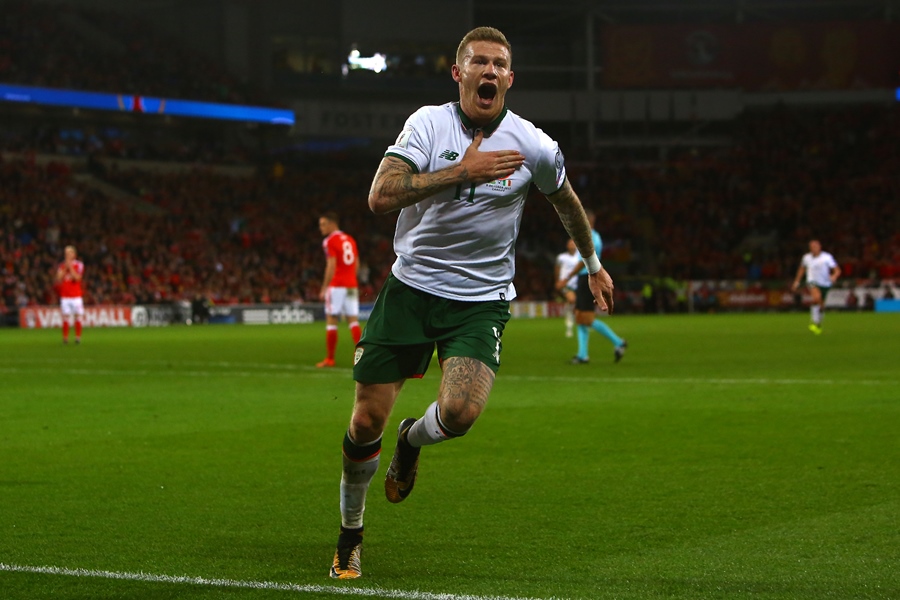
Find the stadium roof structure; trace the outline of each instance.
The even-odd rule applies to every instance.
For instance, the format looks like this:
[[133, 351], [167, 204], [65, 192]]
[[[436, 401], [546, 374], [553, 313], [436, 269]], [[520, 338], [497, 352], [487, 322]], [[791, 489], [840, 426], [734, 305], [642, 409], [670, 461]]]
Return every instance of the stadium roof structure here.
[[[900, 0], [570, 0], [561, 3], [544, 0], [480, 0], [468, 2], [476, 17], [484, 13], [502, 12], [504, 22], [519, 14], [523, 21], [530, 21], [535, 30], [545, 28], [546, 21], [534, 22], [534, 11], [545, 11], [559, 15], [590, 12], [611, 22], [623, 23], [642, 22], [670, 22], [708, 20], [735, 22], [758, 20], [780, 20], [879, 19], [900, 20]], [[129, 5], [143, 9], [178, 8], [184, 4], [182, 0], [132, 0]], [[87, 4], [112, 7], [120, 6], [119, 0], [81, 0]], [[264, 5], [275, 0], [245, 0], [246, 4]], [[225, 4], [227, 0], [207, 0], [208, 5]], [[382, 0], [372, 0], [373, 4], [391, 5], [395, 3]]]
[[546, 29], [547, 22], [534, 20], [534, 13], [542, 11], [559, 15], [589, 13], [611, 23], [662, 23], [691, 21], [714, 22], [780, 21], [801, 20], [805, 21], [879, 19], [894, 21], [900, 19], [900, 0], [576, 0], [564, 3], [555, 3], [544, 0], [481, 0], [473, 5], [476, 15], [487, 13], [502, 12], [504, 20], [511, 20], [517, 13], [535, 29]]

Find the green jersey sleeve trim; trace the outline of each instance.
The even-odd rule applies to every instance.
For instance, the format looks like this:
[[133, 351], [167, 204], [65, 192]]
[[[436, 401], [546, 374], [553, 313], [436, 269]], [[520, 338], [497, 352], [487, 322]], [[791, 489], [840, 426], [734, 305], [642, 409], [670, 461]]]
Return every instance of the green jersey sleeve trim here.
[[386, 152], [384, 156], [389, 157], [399, 158], [410, 166], [414, 171], [414, 173], [418, 174], [419, 170], [418, 166], [410, 159], [398, 153], [392, 152]]

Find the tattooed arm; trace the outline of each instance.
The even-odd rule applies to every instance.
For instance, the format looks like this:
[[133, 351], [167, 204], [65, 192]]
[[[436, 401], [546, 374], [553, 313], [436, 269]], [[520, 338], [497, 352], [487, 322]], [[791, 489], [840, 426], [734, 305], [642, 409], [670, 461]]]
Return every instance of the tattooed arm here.
[[572, 188], [567, 178], [562, 187], [556, 192], [547, 197], [556, 210], [565, 229], [574, 242], [581, 256], [589, 256], [595, 252], [591, 231], [591, 227], [584, 209], [580, 200]]
[[444, 189], [467, 182], [476, 184], [510, 176], [524, 161], [524, 156], [514, 150], [480, 152], [479, 147], [484, 135], [479, 129], [474, 136], [461, 161], [446, 168], [427, 173], [415, 173], [410, 165], [398, 158], [389, 156], [383, 159], [373, 181], [368, 198], [369, 207], [375, 214], [383, 214], [410, 206]]
[[[591, 256], [595, 254], [591, 231], [591, 226], [580, 200], [567, 179], [559, 190], [547, 197], [556, 210], [564, 227], [575, 243], [582, 257]], [[602, 266], [597, 273], [589, 274], [589, 286], [596, 301], [600, 308], [613, 313], [613, 283], [611, 278]]]
[[368, 198], [369, 207], [376, 214], [384, 214], [410, 206], [444, 189], [466, 181], [467, 173], [462, 164], [455, 164], [443, 169], [428, 173], [414, 173], [411, 166], [399, 158], [388, 156], [382, 160], [371, 186]]

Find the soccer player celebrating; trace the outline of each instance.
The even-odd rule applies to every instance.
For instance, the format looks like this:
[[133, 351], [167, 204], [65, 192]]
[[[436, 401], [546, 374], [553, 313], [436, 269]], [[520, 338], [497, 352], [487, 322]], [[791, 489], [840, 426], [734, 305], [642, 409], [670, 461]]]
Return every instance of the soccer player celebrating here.
[[805, 271], [807, 287], [812, 297], [810, 312], [811, 321], [809, 327], [810, 331], [817, 335], [822, 334], [822, 323], [827, 293], [840, 276], [841, 270], [834, 258], [830, 253], [823, 251], [819, 240], [814, 239], [809, 242], [809, 252], [803, 255], [791, 289], [795, 291], [799, 288], [801, 278]]
[[339, 219], [335, 212], [327, 212], [319, 218], [319, 229], [324, 238], [322, 245], [326, 256], [326, 267], [319, 298], [325, 302], [326, 322], [326, 358], [315, 366], [322, 368], [335, 366], [335, 356], [338, 340], [338, 326], [341, 315], [345, 316], [355, 345], [360, 341], [361, 329], [358, 321], [359, 303], [357, 274], [358, 268], [358, 250], [354, 238], [339, 229]]
[[466, 435], [482, 412], [500, 365], [502, 331], [510, 317], [508, 304], [514, 297], [515, 244], [525, 201], [532, 183], [549, 198], [588, 268], [590, 289], [602, 307], [612, 310], [613, 281], [602, 268], [591, 239], [591, 228], [579, 199], [566, 178], [563, 156], [554, 140], [506, 107], [505, 94], [513, 82], [510, 44], [499, 30], [482, 26], [463, 36], [451, 73], [459, 88], [459, 102], [419, 108], [407, 121], [395, 143], [388, 148], [371, 185], [367, 204], [376, 215], [399, 210], [394, 237], [395, 263], [377, 299], [354, 358], [355, 399], [350, 424], [343, 441], [343, 470], [340, 487], [341, 529], [330, 573], [333, 578], [350, 579], [360, 577], [364, 510], [368, 486], [378, 467], [383, 432], [405, 380], [424, 376], [435, 348], [442, 370], [438, 396], [419, 419], [408, 418], [399, 423], [397, 445], [385, 479], [385, 496], [395, 504], [408, 498], [415, 484], [421, 448]]
[[577, 254], [577, 250], [574, 241], [570, 239], [567, 243], [566, 252], [560, 253], [556, 259], [555, 268], [556, 288], [562, 296], [565, 302], [564, 307], [564, 312], [566, 337], [572, 337], [575, 319], [573, 310], [576, 298], [577, 276], [577, 271], [581, 269], [582, 263], [581, 257]]
[[75, 344], [80, 344], [82, 331], [82, 322], [84, 313], [82, 281], [84, 270], [84, 263], [77, 259], [77, 253], [74, 246], [65, 246], [64, 255], [64, 261], [58, 266], [55, 277], [59, 287], [60, 305], [63, 320], [62, 325], [63, 343], [68, 344], [70, 328], [70, 320], [74, 319], [75, 339]]

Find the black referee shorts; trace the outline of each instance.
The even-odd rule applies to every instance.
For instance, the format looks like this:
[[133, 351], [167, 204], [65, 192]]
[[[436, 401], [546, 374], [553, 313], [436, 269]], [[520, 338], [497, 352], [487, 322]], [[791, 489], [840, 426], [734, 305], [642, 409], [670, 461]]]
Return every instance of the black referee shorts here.
[[578, 275], [577, 283], [575, 309], [579, 311], [588, 311], [593, 312], [596, 306], [594, 301], [594, 297], [589, 286], [587, 274]]

